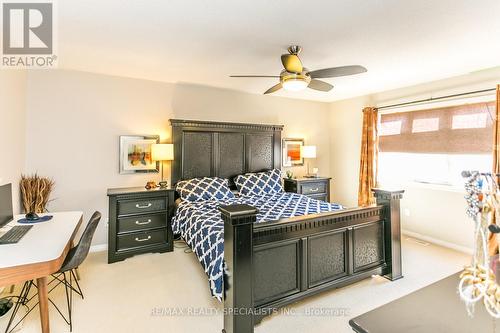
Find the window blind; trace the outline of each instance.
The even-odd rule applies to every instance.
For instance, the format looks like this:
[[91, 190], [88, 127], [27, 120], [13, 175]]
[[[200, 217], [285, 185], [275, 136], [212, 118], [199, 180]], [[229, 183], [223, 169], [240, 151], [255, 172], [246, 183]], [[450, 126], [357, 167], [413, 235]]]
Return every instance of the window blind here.
[[442, 154], [490, 154], [492, 149], [493, 135], [492, 125], [495, 112], [495, 102], [483, 102], [479, 103], [415, 111], [386, 114], [381, 115], [380, 119], [379, 140], [379, 148], [381, 152], [437, 153]]

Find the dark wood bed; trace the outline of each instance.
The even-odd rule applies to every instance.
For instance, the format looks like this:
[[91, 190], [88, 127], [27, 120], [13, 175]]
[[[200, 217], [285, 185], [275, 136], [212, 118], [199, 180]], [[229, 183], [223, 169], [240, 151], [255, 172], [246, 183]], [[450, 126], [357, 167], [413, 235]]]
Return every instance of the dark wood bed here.
[[[404, 191], [375, 190], [377, 205], [318, 214], [308, 215], [255, 224], [257, 211], [254, 207], [243, 205], [224, 206], [220, 208], [224, 225], [224, 256], [226, 264], [224, 312], [224, 333], [249, 333], [254, 331], [254, 325], [277, 309], [317, 293], [349, 284], [374, 275], [381, 275], [391, 280], [402, 278], [401, 261], [400, 200]], [[233, 187], [232, 178], [238, 174], [281, 168], [281, 133], [283, 126], [273, 125], [213, 122], [171, 119], [175, 158], [172, 165], [172, 183], [185, 179], [208, 176], [216, 176], [229, 179]]]

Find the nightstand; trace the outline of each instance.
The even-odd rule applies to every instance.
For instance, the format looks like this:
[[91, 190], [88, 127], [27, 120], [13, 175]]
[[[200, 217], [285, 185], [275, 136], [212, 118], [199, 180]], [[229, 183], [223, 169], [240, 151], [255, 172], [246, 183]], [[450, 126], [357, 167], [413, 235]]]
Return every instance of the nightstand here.
[[164, 252], [173, 251], [173, 236], [171, 222], [174, 206], [174, 197], [175, 191], [171, 189], [157, 189], [147, 190], [141, 187], [125, 188], [108, 189], [107, 194], [109, 198], [108, 256], [108, 263], [120, 261], [138, 254], [153, 252]]
[[302, 194], [318, 200], [330, 202], [330, 182], [331, 178], [323, 177], [318, 177], [314, 178], [310, 178], [284, 179], [284, 188], [286, 192], [290, 192]]

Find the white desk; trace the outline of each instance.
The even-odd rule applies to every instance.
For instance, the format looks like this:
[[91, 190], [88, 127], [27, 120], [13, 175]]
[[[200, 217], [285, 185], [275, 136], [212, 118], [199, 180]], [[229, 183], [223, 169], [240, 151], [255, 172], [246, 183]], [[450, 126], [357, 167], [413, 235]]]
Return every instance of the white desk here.
[[[72, 245], [73, 241], [82, 221], [83, 212], [59, 212], [48, 214], [54, 216], [51, 220], [39, 223], [35, 223], [29, 232], [17, 244], [4, 245], [0, 245], [0, 286], [4, 286], [15, 284], [34, 279], [37, 280], [42, 333], [49, 333], [48, 301], [47, 286], [47, 277], [59, 270], [64, 261], [66, 256]], [[17, 215], [9, 225], [18, 225], [17, 221], [25, 215]]]

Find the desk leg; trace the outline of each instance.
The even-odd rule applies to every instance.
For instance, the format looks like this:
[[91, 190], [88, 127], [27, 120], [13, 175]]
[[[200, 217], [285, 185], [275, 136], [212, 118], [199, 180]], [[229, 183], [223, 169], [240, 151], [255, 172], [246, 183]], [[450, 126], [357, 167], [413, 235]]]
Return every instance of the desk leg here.
[[42, 331], [44, 333], [50, 333], [49, 322], [48, 296], [47, 285], [47, 277], [37, 278], [38, 293], [39, 303], [40, 316]]

